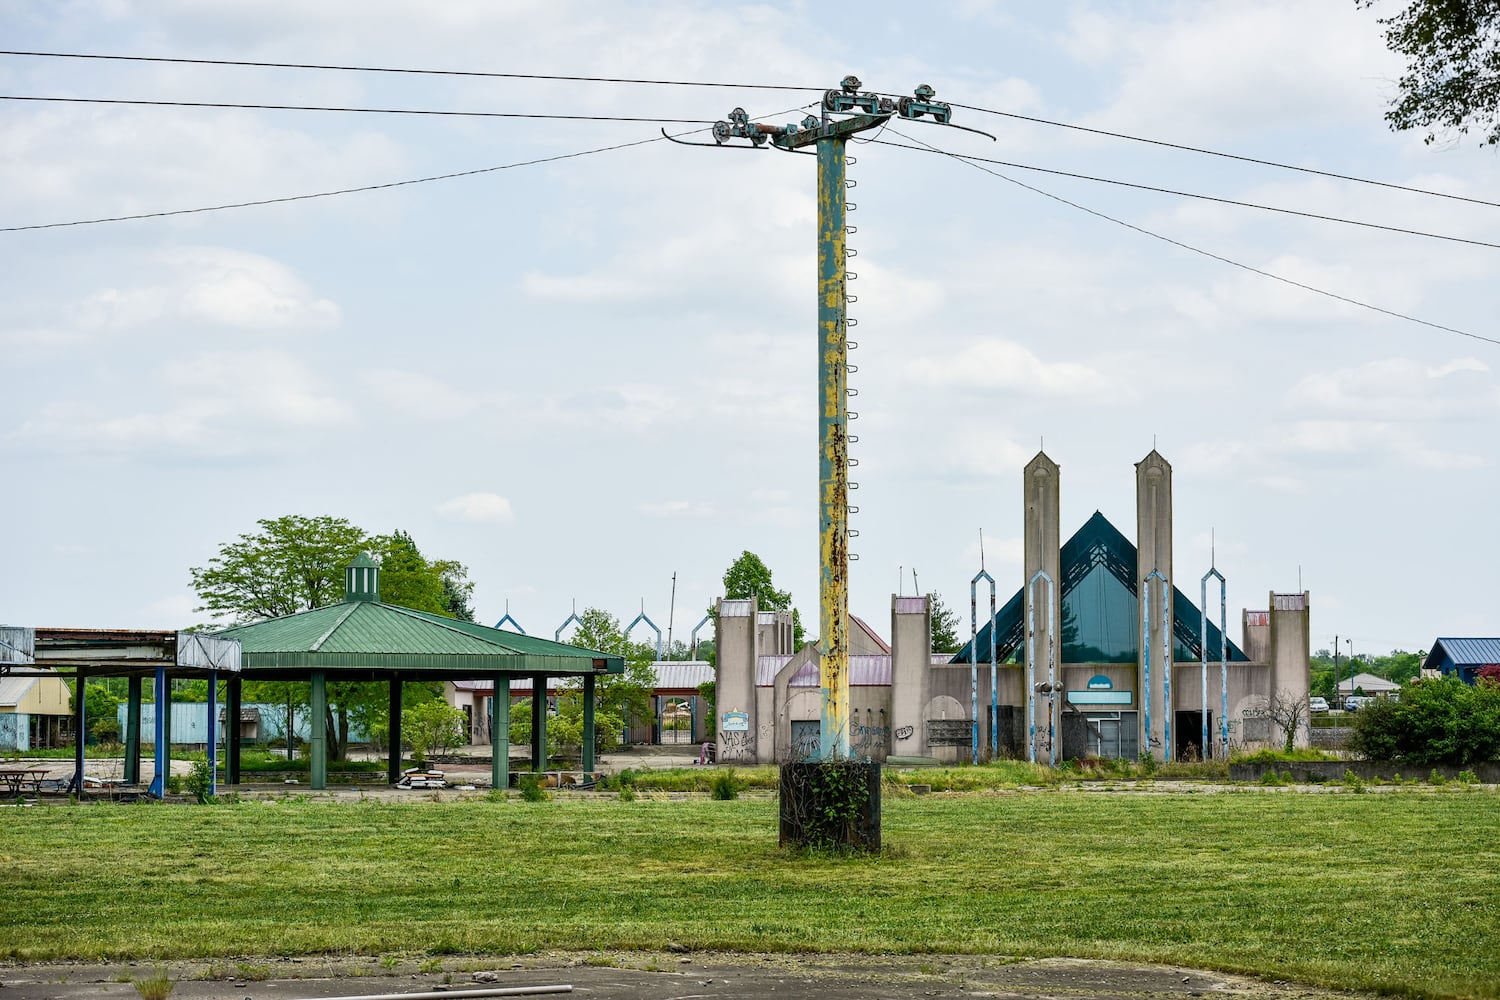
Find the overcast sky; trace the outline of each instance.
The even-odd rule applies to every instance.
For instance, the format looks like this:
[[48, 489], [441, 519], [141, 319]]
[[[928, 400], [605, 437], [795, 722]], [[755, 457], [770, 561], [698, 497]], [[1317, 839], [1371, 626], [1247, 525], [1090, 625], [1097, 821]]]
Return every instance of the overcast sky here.
[[[426, 554], [467, 564], [482, 622], [510, 613], [531, 633], [550, 636], [575, 602], [667, 626], [676, 572], [675, 636], [686, 637], [741, 549], [760, 553], [816, 632], [818, 579], [814, 159], [687, 148], [662, 143], [391, 190], [172, 218], [0, 233], [4, 567], [0, 622], [41, 626], [182, 627], [198, 621], [188, 572], [262, 517], [340, 515], [373, 532], [408, 530]], [[1322, 298], [1131, 231], [945, 157], [868, 144], [853, 151], [858, 422], [852, 609], [886, 633], [892, 591], [937, 590], [965, 619], [982, 529], [1002, 603], [1021, 585], [1021, 468], [1041, 444], [1060, 465], [1064, 539], [1097, 509], [1134, 537], [1134, 466], [1155, 444], [1175, 468], [1176, 583], [1196, 601], [1215, 535], [1236, 637], [1240, 608], [1265, 608], [1269, 591], [1310, 590], [1314, 649], [1351, 636], [1357, 653], [1426, 648], [1434, 636], [1500, 632], [1495, 431], [1500, 419], [1499, 347]], [[929, 83], [949, 101], [1479, 198], [1497, 198], [1497, 155], [1470, 136], [1434, 144], [1388, 132], [1382, 117], [1402, 64], [1385, 51], [1374, 15], [1347, 2], [825, 4], [389, 2], [98, 0], [41, 4], [2, 0], [0, 34], [11, 49], [831, 87], [848, 72], [887, 94]], [[0, 226], [26, 226], [273, 198], [491, 167], [654, 137], [652, 124], [0, 102]], [[718, 119], [737, 104], [770, 122], [799, 121], [810, 91], [639, 86], [0, 57], [0, 94]], [[1027, 184], [1182, 243], [1382, 308], [1495, 337], [1497, 251], [992, 166]], [[954, 118], [1000, 139], [904, 124], [899, 132], [956, 152], [1497, 243], [1500, 209], [1328, 179], [962, 110]]]

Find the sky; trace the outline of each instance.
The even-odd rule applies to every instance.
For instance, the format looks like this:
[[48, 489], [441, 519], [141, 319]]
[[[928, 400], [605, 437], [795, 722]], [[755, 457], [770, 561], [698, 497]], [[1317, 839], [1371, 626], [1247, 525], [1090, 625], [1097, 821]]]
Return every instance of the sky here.
[[[2, 622], [22, 625], [177, 629], [202, 621], [188, 573], [264, 517], [332, 515], [376, 532], [408, 531], [427, 556], [466, 564], [481, 622], [511, 614], [529, 633], [550, 636], [577, 606], [650, 621], [685, 639], [742, 549], [760, 554], [816, 632], [818, 581], [815, 160], [773, 152], [690, 148], [658, 141], [563, 160], [335, 197], [132, 221], [0, 232]], [[1211, 562], [1227, 577], [1232, 637], [1242, 609], [1265, 609], [1269, 592], [1310, 592], [1313, 650], [1427, 649], [1434, 636], [1500, 633], [1495, 429], [1500, 422], [1500, 347], [1313, 294], [1143, 234], [1140, 230], [1383, 309], [1495, 338], [1497, 250], [992, 165], [883, 145], [851, 145], [857, 399], [851, 610], [888, 633], [891, 594], [937, 591], [968, 627], [969, 588], [983, 556], [1004, 601], [1021, 585], [1021, 468], [1042, 446], [1059, 465], [1064, 539], [1097, 510], [1134, 537], [1134, 465], [1155, 446], [1174, 466], [1176, 584], [1194, 599]], [[831, 88], [852, 72], [871, 90], [901, 95], [926, 82], [949, 102], [1462, 196], [1494, 199], [1500, 163], [1476, 136], [1393, 134], [1382, 120], [1403, 64], [1385, 50], [1377, 15], [1348, 2], [1016, 3], [575, 3], [193, 0], [0, 0], [0, 34], [14, 50], [694, 81], [735, 87], [655, 86], [0, 56], [0, 94], [32, 96], [616, 116], [713, 122], [739, 105], [765, 123], [799, 122], [818, 91], [751, 87]], [[223, 205], [479, 170], [660, 137], [655, 123], [48, 103], [0, 100], [0, 229]], [[1500, 209], [1130, 141], [965, 108], [953, 120], [996, 136], [900, 123], [881, 140], [1480, 241], [1500, 242]]]

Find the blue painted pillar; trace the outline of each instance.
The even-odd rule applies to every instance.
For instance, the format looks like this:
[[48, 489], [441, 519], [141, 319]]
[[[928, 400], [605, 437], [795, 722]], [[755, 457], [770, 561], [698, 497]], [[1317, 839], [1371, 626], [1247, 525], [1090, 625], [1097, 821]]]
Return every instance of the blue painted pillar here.
[[310, 736], [310, 787], [315, 790], [325, 789], [327, 780], [327, 741], [325, 719], [327, 708], [326, 679], [323, 671], [313, 671], [311, 677], [310, 718], [309, 722]]
[[595, 675], [587, 674], [583, 681], [583, 725], [581, 755], [581, 766], [583, 771], [590, 772], [594, 770], [595, 762], [595, 745], [596, 741], [595, 724], [596, 680]]
[[820, 558], [820, 659], [821, 709], [820, 758], [827, 761], [849, 757], [848, 563], [847, 325], [845, 159], [846, 138], [828, 135], [817, 141], [818, 173], [818, 315]]
[[153, 778], [148, 790], [148, 794], [159, 799], [164, 797], [166, 789], [165, 779], [169, 762], [169, 755], [166, 750], [167, 730], [166, 718], [170, 710], [167, 675], [164, 667], [159, 667], [156, 672], [154, 683], [154, 718], [153, 722], [154, 764]]

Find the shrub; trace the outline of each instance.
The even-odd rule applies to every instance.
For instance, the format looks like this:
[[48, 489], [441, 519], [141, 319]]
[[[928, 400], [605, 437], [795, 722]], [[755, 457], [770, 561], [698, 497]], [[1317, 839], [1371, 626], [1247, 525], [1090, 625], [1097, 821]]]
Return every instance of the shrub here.
[[715, 800], [733, 800], [738, 798], [739, 790], [733, 767], [729, 769], [715, 774], [711, 780], [710, 785], [711, 797]]
[[434, 750], [444, 750], [455, 745], [462, 745], [466, 740], [463, 713], [440, 699], [435, 699], [406, 710], [403, 716], [401, 729], [404, 741], [411, 746], [414, 758], [418, 763], [425, 761], [427, 752]]
[[1380, 699], [1364, 707], [1355, 718], [1350, 747], [1366, 758], [1420, 766], [1443, 764], [1462, 766], [1500, 757], [1500, 685], [1485, 682], [1472, 688], [1453, 676], [1406, 686], [1399, 701]]
[[1344, 785], [1356, 793], [1361, 793], [1365, 791], [1365, 784], [1363, 780], [1350, 769], [1346, 769], [1343, 778]]
[[181, 786], [183, 790], [192, 795], [199, 804], [207, 804], [216, 800], [212, 793], [214, 776], [210, 763], [205, 759], [193, 760], [189, 775], [181, 780]]
[[541, 802], [550, 800], [550, 794], [542, 787], [540, 778], [535, 774], [522, 774], [518, 779], [518, 784], [524, 801], [531, 802]]

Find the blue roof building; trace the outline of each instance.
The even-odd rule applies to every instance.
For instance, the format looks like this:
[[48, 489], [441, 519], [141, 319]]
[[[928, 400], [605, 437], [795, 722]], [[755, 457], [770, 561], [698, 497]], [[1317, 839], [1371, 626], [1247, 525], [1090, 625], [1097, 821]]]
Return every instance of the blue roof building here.
[[1467, 684], [1474, 685], [1479, 670], [1487, 666], [1500, 665], [1500, 638], [1474, 638], [1440, 637], [1434, 643], [1423, 664], [1423, 670], [1438, 670], [1445, 676], [1456, 675]]

